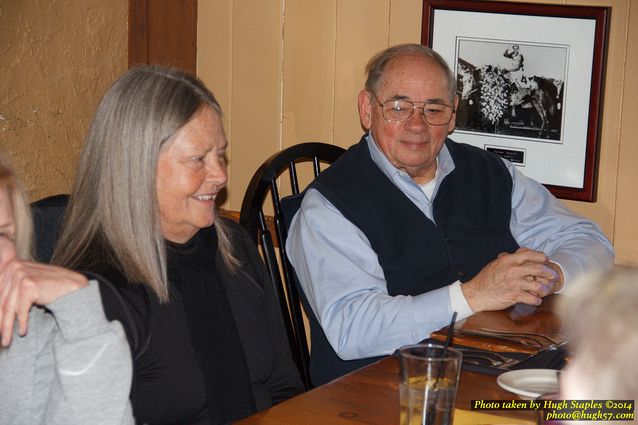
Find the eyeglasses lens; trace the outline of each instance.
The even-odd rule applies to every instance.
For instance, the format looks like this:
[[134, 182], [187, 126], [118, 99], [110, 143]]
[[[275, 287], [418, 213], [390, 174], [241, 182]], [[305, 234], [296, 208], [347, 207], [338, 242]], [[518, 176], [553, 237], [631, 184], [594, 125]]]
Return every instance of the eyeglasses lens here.
[[413, 114], [415, 109], [420, 109], [420, 113], [429, 125], [447, 125], [451, 119], [452, 113], [452, 109], [447, 105], [442, 104], [425, 102], [422, 106], [416, 106], [413, 102], [405, 100], [390, 100], [383, 103], [383, 116], [387, 121], [394, 122], [402, 122], [408, 120]]

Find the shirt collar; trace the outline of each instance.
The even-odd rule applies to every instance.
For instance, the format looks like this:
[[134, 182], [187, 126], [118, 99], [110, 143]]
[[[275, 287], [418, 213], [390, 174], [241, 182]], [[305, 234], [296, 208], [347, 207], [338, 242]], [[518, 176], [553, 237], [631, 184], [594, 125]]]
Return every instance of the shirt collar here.
[[[394, 182], [396, 177], [400, 176], [404, 179], [412, 180], [407, 173], [397, 168], [392, 164], [390, 162], [385, 155], [379, 148], [374, 140], [371, 131], [366, 135], [366, 139], [372, 160], [389, 179]], [[455, 167], [453, 160], [445, 143], [437, 156], [437, 170], [435, 178], [437, 181], [437, 187], [441, 180], [453, 171]]]

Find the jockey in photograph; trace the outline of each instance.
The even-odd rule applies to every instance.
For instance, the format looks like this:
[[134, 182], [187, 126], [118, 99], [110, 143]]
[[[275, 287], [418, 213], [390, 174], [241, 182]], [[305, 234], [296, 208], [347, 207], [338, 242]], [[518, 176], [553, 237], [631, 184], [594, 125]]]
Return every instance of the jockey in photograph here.
[[504, 51], [503, 56], [509, 59], [508, 64], [506, 68], [510, 73], [511, 79], [513, 83], [520, 87], [524, 87], [527, 83], [527, 79], [524, 74], [524, 57], [520, 51], [519, 45], [513, 45]]

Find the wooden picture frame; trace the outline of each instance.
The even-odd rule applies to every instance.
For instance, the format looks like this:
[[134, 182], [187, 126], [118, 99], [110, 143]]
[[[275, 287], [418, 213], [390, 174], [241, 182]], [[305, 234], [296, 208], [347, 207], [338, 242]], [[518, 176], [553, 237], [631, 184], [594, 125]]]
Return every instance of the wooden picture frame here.
[[443, 0], [423, 0], [422, 44], [429, 46], [443, 56], [457, 76], [459, 103], [457, 114], [457, 127], [452, 137], [456, 141], [473, 144], [514, 162], [524, 174], [546, 185], [554, 195], [559, 198], [595, 202], [607, 32], [610, 8], [487, 1]]

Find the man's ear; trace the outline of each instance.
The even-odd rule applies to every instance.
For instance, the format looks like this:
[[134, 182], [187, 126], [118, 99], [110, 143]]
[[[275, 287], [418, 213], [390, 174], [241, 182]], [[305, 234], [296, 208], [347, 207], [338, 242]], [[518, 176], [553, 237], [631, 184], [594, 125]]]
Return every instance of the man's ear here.
[[459, 100], [459, 96], [455, 95], [453, 103], [454, 111], [452, 118], [449, 124], [448, 125], [448, 134], [452, 134], [455, 128], [456, 122], [456, 116], [458, 108]]
[[358, 106], [360, 118], [361, 125], [365, 130], [369, 130], [371, 126], [372, 102], [372, 97], [371, 93], [366, 90], [362, 90], [359, 94], [358, 99]]

